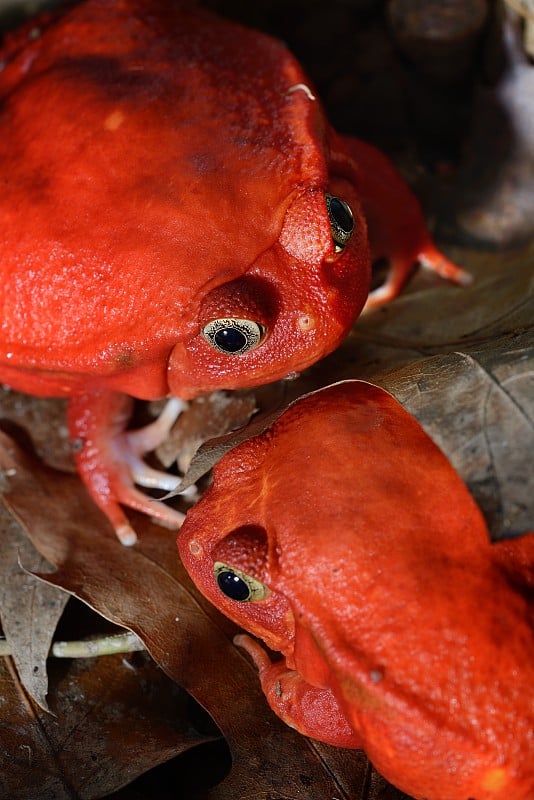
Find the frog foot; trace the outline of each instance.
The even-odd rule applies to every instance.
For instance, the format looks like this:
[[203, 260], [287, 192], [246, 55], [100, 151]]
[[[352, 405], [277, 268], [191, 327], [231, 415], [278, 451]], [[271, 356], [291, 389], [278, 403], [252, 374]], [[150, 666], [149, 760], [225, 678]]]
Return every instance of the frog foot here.
[[368, 311], [390, 301], [398, 296], [414, 264], [418, 264], [425, 269], [431, 270], [444, 279], [463, 286], [468, 285], [473, 281], [472, 275], [457, 265], [438, 250], [431, 240], [427, 240], [417, 253], [405, 255], [396, 255], [390, 259], [390, 266], [385, 282], [375, 290], [371, 291], [365, 304], [363, 311]]
[[129, 419], [132, 403], [131, 398], [118, 393], [106, 392], [96, 392], [72, 397], [68, 409], [69, 427], [78, 471], [90, 494], [109, 519], [121, 544], [129, 546], [135, 544], [137, 537], [120, 505], [124, 505], [149, 515], [172, 529], [180, 528], [185, 515], [162, 502], [146, 495], [137, 489], [135, 484], [148, 488], [169, 491], [175, 490], [181, 481], [179, 477], [151, 468], [141, 459], [144, 454], [156, 448], [165, 439], [174, 423], [186, 404], [178, 398], [171, 398], [158, 418], [148, 425], [137, 430], [126, 431], [125, 427]]
[[313, 686], [305, 681], [297, 671], [288, 668], [284, 659], [273, 663], [261, 645], [247, 634], [237, 634], [233, 640], [235, 645], [245, 650], [252, 659], [258, 670], [262, 689], [271, 708], [284, 722], [302, 734], [336, 746], [360, 749], [362, 745], [361, 739], [352, 728], [331, 689]]
[[332, 154], [333, 164], [339, 175], [349, 179], [358, 188], [368, 225], [372, 257], [374, 261], [385, 258], [389, 261], [389, 270], [384, 284], [370, 293], [363, 310], [367, 311], [394, 299], [407, 281], [417, 263], [446, 279], [460, 285], [472, 283], [472, 276], [441, 253], [435, 245], [427, 225], [419, 202], [401, 175], [388, 157], [371, 145], [352, 137], [341, 137]]

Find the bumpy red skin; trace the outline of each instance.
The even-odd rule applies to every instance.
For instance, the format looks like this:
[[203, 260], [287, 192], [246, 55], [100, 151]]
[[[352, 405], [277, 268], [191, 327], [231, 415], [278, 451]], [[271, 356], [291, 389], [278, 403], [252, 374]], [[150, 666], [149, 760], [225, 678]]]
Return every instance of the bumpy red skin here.
[[[285, 657], [272, 665], [258, 644], [244, 635], [236, 638], [255, 659], [266, 696], [275, 712], [303, 733], [343, 747], [363, 747], [380, 772], [395, 785], [412, 796], [432, 800], [525, 800], [534, 797], [534, 651], [532, 590], [534, 586], [534, 534], [491, 545], [484, 520], [461, 479], [416, 421], [385, 391], [360, 381], [346, 381], [295, 402], [265, 433], [235, 448], [215, 466], [213, 486], [187, 515], [178, 540], [181, 557], [197, 586], [220, 610]], [[232, 601], [218, 588], [213, 571], [217, 560], [238, 569], [269, 587], [267, 598], [249, 602]]]
[[[438, 271], [447, 260], [433, 249], [417, 202], [383, 157], [363, 144], [338, 137], [328, 125], [298, 63], [279, 42], [195, 8], [154, 0], [87, 0], [62, 17], [43, 17], [40, 37], [21, 32], [7, 41], [0, 78], [0, 169], [5, 178], [0, 195], [0, 381], [32, 395], [72, 397], [70, 419], [71, 435], [86, 445], [78, 454], [78, 466], [92, 493], [117, 525], [116, 498], [134, 506], [103, 443], [116, 426], [110, 412], [122, 404], [112, 393], [150, 400], [171, 394], [186, 399], [210, 390], [258, 385], [308, 367], [339, 345], [367, 300], [370, 277], [370, 252], [362, 203], [374, 218], [383, 199], [395, 208], [394, 220], [387, 211], [375, 232], [394, 261], [395, 294], [417, 257], [429, 255]], [[225, 316], [257, 320], [268, 332], [261, 346], [239, 357], [217, 352], [200, 334], [207, 321]], [[340, 196], [351, 206], [355, 221], [354, 236], [341, 254], [335, 255], [324, 192]]]

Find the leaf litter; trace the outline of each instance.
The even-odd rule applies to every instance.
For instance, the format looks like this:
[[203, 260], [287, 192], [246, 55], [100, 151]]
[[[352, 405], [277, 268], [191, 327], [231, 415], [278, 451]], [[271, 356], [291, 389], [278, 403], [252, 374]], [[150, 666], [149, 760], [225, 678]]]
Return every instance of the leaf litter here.
[[[16, 522], [26, 531], [38, 553], [57, 571], [50, 573], [21, 559], [23, 566], [41, 574], [38, 583], [72, 594], [110, 621], [137, 634], [160, 669], [207, 710], [223, 734], [232, 752], [232, 768], [225, 780], [206, 791], [209, 798], [240, 797], [296, 798], [306, 782], [306, 797], [354, 798], [354, 786], [366, 786], [367, 797], [387, 795], [396, 799], [403, 796], [380, 780], [362, 753], [341, 751], [302, 738], [272, 715], [262, 695], [254, 669], [231, 643], [235, 628], [198, 594], [178, 561], [173, 534], [136, 515], [134, 519], [140, 543], [132, 550], [118, 544], [105, 518], [91, 502], [77, 476], [49, 468], [6, 436], [2, 441], [0, 468], [8, 489], [3, 498]], [[293, 397], [339, 378], [356, 377], [361, 340], [365, 343], [363, 376], [385, 386], [420, 420], [463, 476], [486, 514], [495, 536], [521, 533], [532, 519], [532, 503], [524, 479], [532, 451], [532, 393], [534, 340], [521, 315], [528, 316], [522, 293], [511, 288], [498, 313], [477, 314], [469, 328], [459, 309], [460, 334], [454, 329], [454, 316], [444, 322], [441, 343], [437, 335], [413, 357], [413, 309], [422, 303], [417, 288], [397, 303], [403, 307], [391, 312], [407, 321], [407, 334], [397, 338], [399, 352], [405, 354], [408, 341], [410, 356], [397, 362], [381, 352], [393, 346], [388, 336], [378, 334], [375, 341], [368, 331], [378, 323], [369, 317], [345, 345], [344, 370], [320, 365], [296, 381], [275, 393], [271, 412], [278, 415]], [[215, 439], [215, 459], [227, 448], [251, 432], [247, 428]], [[73, 776], [75, 796], [96, 797], [91, 787], [78, 786]], [[512, 271], [508, 280], [524, 281], [521, 268]], [[433, 291], [444, 296], [452, 289], [443, 284]], [[48, 640], [52, 637], [57, 619], [48, 622]], [[267, 424], [261, 417], [252, 423], [258, 429]], [[203, 446], [210, 453], [210, 442]]]
[[[3, 440], [0, 465], [3, 470], [16, 471], [5, 499], [11, 511], [24, 527], [35, 546], [57, 570], [40, 577], [59, 586], [95, 609], [107, 619], [137, 633], [160, 668], [205, 707], [224, 734], [233, 755], [233, 768], [227, 779], [209, 792], [209, 797], [222, 798], [231, 793], [240, 796], [298, 797], [304, 782], [308, 798], [317, 800], [341, 789], [328, 764], [328, 754], [319, 753], [294, 731], [286, 726], [267, 709], [254, 668], [231, 642], [236, 629], [197, 594], [175, 555], [174, 535], [142, 518], [135, 518], [141, 541], [135, 548], [124, 548], [114, 537], [107, 521], [93, 504], [76, 476], [64, 476], [59, 502], [52, 489], [57, 483], [57, 472], [35, 462], [11, 442]], [[352, 779], [347, 778], [347, 783], [357, 783], [359, 777], [358, 760], [346, 763]], [[257, 766], [251, 770], [251, 758]]]
[[[1, 389], [2, 427], [9, 435], [0, 446], [5, 508], [2, 515], [0, 617], [14, 655], [1, 660], [0, 797], [36, 800], [103, 797], [120, 789], [148, 770], [191, 749], [205, 747], [222, 733], [232, 752], [232, 766], [224, 780], [194, 795], [209, 798], [338, 798], [342, 800], [399, 800], [404, 796], [375, 773], [362, 752], [336, 749], [301, 737], [275, 718], [265, 702], [253, 667], [231, 643], [235, 628], [198, 594], [179, 563], [173, 535], [139, 516], [131, 515], [141, 540], [133, 550], [121, 547], [73, 472], [62, 401], [29, 398]], [[198, 480], [229, 447], [258, 430], [298, 395], [347, 377], [369, 379], [387, 388], [416, 416], [459, 471], [483, 509], [494, 537], [518, 534], [532, 526], [534, 517], [528, 486], [533, 448], [533, 250], [529, 225], [532, 194], [525, 191], [525, 165], [532, 157], [528, 136], [522, 137], [520, 148], [508, 147], [504, 182], [485, 192], [486, 172], [476, 173], [481, 160], [493, 165], [499, 136], [487, 136], [493, 112], [491, 89], [481, 89], [476, 104], [479, 109], [464, 167], [449, 182], [450, 192], [437, 191], [448, 207], [435, 206], [451, 229], [451, 214], [470, 237], [509, 248], [488, 253], [455, 246], [447, 252], [476, 276], [471, 287], [455, 288], [420, 270], [400, 299], [362, 318], [338, 351], [290, 384], [277, 385], [270, 396], [247, 392], [238, 400], [229, 396], [194, 400], [158, 456], [164, 466], [186, 469], [198, 444], [210, 437], [193, 461], [192, 481]], [[68, 597], [76, 597], [106, 620], [141, 637], [149, 654], [129, 654], [48, 663], [49, 687], [45, 660], [57, 627], [73, 607], [78, 620], [81, 607]], [[530, 111], [522, 94], [532, 80], [532, 67], [516, 54], [496, 95], [522, 133]], [[191, 697], [210, 714], [209, 734], [194, 729], [187, 707]], [[226, 432], [241, 425], [258, 407], [250, 429]], [[509, 30], [506, 46], [517, 47], [517, 40]], [[431, 194], [437, 180], [428, 180], [425, 193]], [[81, 621], [76, 636], [85, 632]]]

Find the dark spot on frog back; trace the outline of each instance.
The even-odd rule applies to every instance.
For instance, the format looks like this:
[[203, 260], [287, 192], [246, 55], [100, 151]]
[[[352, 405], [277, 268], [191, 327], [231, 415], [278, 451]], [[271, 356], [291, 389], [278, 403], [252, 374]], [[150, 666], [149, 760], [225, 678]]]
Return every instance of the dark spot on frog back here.
[[119, 59], [102, 55], [84, 55], [79, 57], [67, 56], [56, 61], [56, 68], [60, 70], [64, 78], [73, 84], [91, 86], [100, 90], [115, 101], [136, 95], [136, 86], [139, 90], [153, 83], [150, 73], [143, 70], [126, 69]]
[[134, 367], [137, 361], [134, 350], [128, 347], [126, 347], [121, 350], [115, 354], [114, 361], [117, 368], [122, 371]]
[[200, 176], [217, 172], [221, 167], [220, 162], [215, 153], [209, 152], [200, 152], [191, 155], [188, 158], [195, 172]]

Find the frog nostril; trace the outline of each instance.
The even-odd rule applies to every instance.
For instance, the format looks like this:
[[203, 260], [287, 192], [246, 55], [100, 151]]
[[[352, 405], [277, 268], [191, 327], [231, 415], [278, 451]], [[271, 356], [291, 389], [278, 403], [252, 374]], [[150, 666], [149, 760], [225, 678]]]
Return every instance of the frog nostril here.
[[203, 548], [201, 543], [194, 539], [189, 543], [189, 548], [190, 552], [194, 557], [198, 557], [202, 556], [203, 552]]
[[298, 326], [302, 332], [307, 332], [313, 330], [316, 326], [316, 322], [315, 317], [311, 314], [303, 314], [298, 319]]

